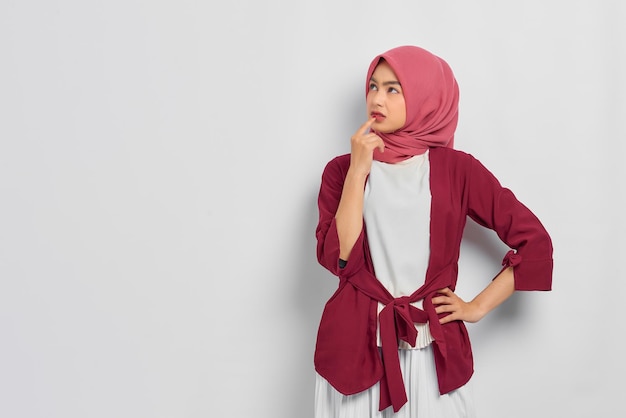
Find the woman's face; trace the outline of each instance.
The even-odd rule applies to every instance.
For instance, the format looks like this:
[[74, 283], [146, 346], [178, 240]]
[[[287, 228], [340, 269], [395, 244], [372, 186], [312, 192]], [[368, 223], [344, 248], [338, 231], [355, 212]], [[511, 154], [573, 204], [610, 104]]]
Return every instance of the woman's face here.
[[366, 98], [367, 111], [370, 118], [375, 118], [372, 128], [373, 130], [384, 133], [390, 133], [396, 131], [404, 126], [406, 122], [406, 106], [402, 88], [393, 70], [386, 61], [381, 61], [373, 72], [369, 82], [369, 89]]

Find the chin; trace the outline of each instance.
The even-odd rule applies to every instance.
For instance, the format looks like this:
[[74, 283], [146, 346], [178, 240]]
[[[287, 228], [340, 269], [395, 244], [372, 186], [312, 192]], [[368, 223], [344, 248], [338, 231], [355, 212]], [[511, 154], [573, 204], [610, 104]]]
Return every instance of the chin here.
[[383, 124], [376, 122], [374, 122], [371, 126], [372, 130], [382, 133], [388, 133], [388, 131]]
[[401, 125], [399, 128], [396, 123], [395, 126], [390, 126], [390, 124], [385, 122], [379, 123], [375, 123], [372, 125], [372, 129], [376, 131], [381, 133], [388, 134], [393, 133], [401, 129]]
[[381, 133], [387, 134], [392, 133], [396, 131], [396, 129], [391, 129], [383, 127], [377, 127], [373, 126], [373, 129], [378, 132]]

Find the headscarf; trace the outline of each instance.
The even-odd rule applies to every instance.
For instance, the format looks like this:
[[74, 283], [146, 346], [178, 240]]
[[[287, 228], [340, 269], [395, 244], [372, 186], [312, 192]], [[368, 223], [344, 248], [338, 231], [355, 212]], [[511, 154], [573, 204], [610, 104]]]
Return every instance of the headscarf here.
[[385, 144], [385, 150], [381, 153], [377, 148], [374, 152], [374, 159], [385, 162], [394, 163], [424, 153], [428, 148], [441, 146], [453, 148], [454, 134], [458, 120], [459, 89], [452, 70], [444, 60], [420, 47], [412, 46], [400, 46], [383, 53], [374, 58], [368, 69], [366, 83], [366, 94], [368, 93], [371, 76], [379, 62], [384, 59], [394, 71], [402, 87], [406, 108], [406, 121], [403, 127], [393, 133], [382, 133], [374, 131], [382, 138]]

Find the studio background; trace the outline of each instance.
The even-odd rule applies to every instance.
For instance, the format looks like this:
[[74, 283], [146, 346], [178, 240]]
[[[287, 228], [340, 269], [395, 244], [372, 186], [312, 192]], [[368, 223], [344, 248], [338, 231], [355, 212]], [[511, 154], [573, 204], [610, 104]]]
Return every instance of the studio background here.
[[[540, 218], [553, 238], [555, 266], [553, 292], [518, 293], [470, 330], [474, 349], [476, 397], [481, 418], [624, 416], [623, 383], [626, 370], [623, 341], [625, 128], [626, 102], [626, 4], [618, 0], [440, 1], [138, 1], [0, 1], [0, 418], [79, 418], [312, 417], [314, 377], [312, 358], [319, 316], [338, 281], [316, 263], [315, 252], [316, 201], [322, 169], [333, 156], [349, 152], [349, 138], [365, 119], [364, 79], [369, 61], [382, 51], [404, 44], [420, 45], [446, 59], [456, 74], [461, 90], [460, 117], [455, 146], [476, 156]], [[496, 274], [507, 249], [489, 232], [469, 223], [462, 249], [458, 294], [469, 300]]]

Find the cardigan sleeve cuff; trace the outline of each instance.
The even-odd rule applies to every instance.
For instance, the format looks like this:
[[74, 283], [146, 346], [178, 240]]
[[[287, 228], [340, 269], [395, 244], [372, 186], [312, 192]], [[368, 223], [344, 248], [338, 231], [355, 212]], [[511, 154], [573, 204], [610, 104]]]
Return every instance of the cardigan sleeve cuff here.
[[322, 255], [324, 259], [324, 263], [329, 269], [334, 274], [341, 277], [347, 277], [352, 275], [364, 266], [363, 248], [364, 242], [364, 231], [362, 230], [353, 247], [348, 260], [343, 260], [339, 258], [340, 248], [338, 235], [335, 218], [333, 219], [327, 232]]
[[542, 291], [548, 291], [552, 289], [552, 281], [553, 259], [541, 259], [539, 260], [525, 260], [515, 267], [514, 269], [515, 290], [531, 291], [535, 290]]
[[513, 250], [509, 250], [511, 251], [508, 251], [504, 258], [502, 262], [502, 266], [505, 268], [510, 267], [514, 267], [520, 264], [522, 260], [522, 256], [518, 254]]
[[522, 258], [524, 257], [511, 249], [505, 256], [502, 262], [502, 271], [509, 267], [514, 267], [514, 282], [515, 290], [526, 291], [547, 291], [551, 290], [552, 280], [553, 260], [549, 259], [531, 260]]

